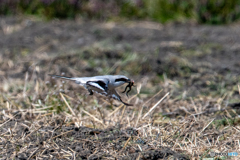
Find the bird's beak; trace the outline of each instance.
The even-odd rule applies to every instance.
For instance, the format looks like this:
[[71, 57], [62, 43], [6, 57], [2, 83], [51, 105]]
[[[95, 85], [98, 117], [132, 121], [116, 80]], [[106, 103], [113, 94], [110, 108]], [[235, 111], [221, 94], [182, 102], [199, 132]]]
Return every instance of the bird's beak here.
[[131, 80], [130, 82], [132, 85], [133, 87], [134, 83], [134, 80]]
[[128, 83], [129, 83], [130, 86], [134, 86], [134, 80], [129, 79]]
[[134, 84], [134, 80], [128, 79], [128, 82], [126, 83], [130, 83]]

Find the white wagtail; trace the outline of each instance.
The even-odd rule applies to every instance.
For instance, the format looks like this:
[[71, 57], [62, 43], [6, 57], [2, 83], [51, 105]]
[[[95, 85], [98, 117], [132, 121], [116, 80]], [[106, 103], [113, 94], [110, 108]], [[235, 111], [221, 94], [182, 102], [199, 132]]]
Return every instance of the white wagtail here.
[[[126, 83], [128, 83], [128, 84], [125, 89], [122, 93], [127, 92], [126, 93], [127, 97], [128, 96], [128, 92], [130, 92], [131, 88], [134, 84], [134, 81], [130, 79], [125, 76], [121, 75], [108, 75], [89, 77], [68, 77], [56, 75], [54, 75], [48, 74], [53, 77], [65, 79], [74, 81], [78, 84], [85, 87], [89, 92], [90, 94], [88, 95], [93, 95], [93, 92], [99, 93], [100, 94], [117, 100], [121, 102], [126, 105], [130, 106], [131, 104], [126, 103], [122, 101], [120, 96], [118, 94], [115, 89], [116, 88]], [[128, 88], [130, 89], [126, 92], [126, 91], [127, 89]]]

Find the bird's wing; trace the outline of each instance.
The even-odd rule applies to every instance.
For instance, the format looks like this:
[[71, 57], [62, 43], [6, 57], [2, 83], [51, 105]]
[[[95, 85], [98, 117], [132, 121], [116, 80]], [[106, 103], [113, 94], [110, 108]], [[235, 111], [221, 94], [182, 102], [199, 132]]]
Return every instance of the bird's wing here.
[[86, 83], [87, 89], [89, 89], [100, 94], [114, 99], [119, 101], [124, 104], [128, 106], [132, 106], [132, 104], [130, 104], [123, 102], [121, 98], [118, 94], [115, 89], [108, 89], [108, 85], [109, 81], [108, 79], [103, 79], [99, 80], [93, 81], [89, 81]]
[[118, 94], [115, 89], [111, 89], [113, 90], [108, 90], [108, 96], [114, 99], [119, 101], [124, 104], [128, 106], [132, 106], [134, 105], [123, 102], [121, 98]]
[[100, 93], [107, 94], [108, 89], [108, 85], [109, 81], [108, 79], [101, 79], [97, 80], [91, 80], [86, 82], [87, 89], [90, 89], [96, 92]]

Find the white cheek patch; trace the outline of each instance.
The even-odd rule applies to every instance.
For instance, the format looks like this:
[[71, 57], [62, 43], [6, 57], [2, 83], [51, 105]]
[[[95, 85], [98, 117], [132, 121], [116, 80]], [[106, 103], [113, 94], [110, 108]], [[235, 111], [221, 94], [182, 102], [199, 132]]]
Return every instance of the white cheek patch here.
[[126, 82], [121, 82], [123, 81], [119, 82], [116, 82], [115, 85], [117, 87], [122, 85]]

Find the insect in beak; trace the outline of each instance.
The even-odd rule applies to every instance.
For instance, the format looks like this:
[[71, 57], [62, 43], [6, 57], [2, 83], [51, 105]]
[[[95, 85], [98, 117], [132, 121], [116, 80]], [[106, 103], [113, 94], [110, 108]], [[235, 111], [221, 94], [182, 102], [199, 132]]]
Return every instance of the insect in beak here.
[[[134, 86], [134, 81], [132, 79], [128, 84], [125, 89], [122, 93], [125, 93], [125, 91], [128, 98], [128, 94], [131, 90], [131, 87]], [[126, 93], [127, 88], [129, 88], [129, 89]]]

